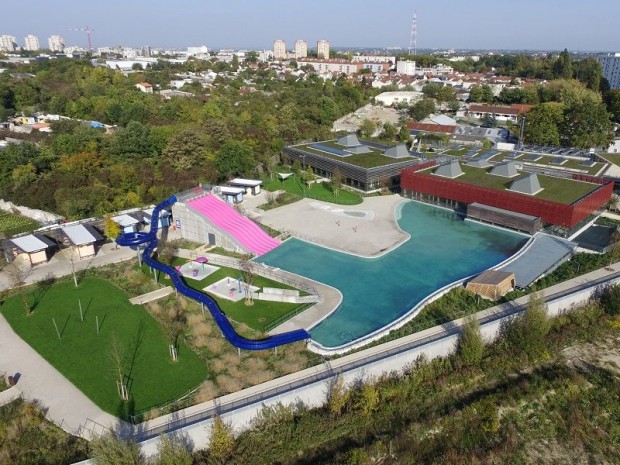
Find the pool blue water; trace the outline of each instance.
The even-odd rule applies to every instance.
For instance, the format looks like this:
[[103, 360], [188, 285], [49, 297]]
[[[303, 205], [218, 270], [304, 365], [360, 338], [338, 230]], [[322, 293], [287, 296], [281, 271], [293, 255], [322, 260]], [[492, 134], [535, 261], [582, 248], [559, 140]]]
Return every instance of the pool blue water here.
[[337, 310], [310, 331], [312, 339], [327, 347], [336, 347], [366, 335], [392, 322], [407, 312], [425, 297], [440, 288], [459, 279], [478, 273], [503, 261], [521, 248], [527, 240], [527, 236], [460, 219], [452, 211], [411, 201], [401, 204], [398, 222], [401, 228], [413, 236], [410, 240], [382, 257], [369, 259], [338, 252], [295, 239], [290, 239], [277, 248], [256, 260], [298, 274], [340, 289], [343, 295], [343, 301]]

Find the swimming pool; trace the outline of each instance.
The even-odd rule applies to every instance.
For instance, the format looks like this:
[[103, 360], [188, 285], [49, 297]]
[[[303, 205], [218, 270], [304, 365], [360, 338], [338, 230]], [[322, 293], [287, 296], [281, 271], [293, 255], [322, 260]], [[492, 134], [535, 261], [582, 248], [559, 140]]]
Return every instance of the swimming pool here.
[[291, 239], [256, 260], [295, 273], [335, 287], [343, 293], [343, 300], [339, 308], [310, 331], [312, 339], [326, 347], [335, 347], [360, 338], [394, 321], [407, 312], [424, 298], [436, 290], [455, 281], [480, 272], [501, 262], [515, 253], [525, 244], [528, 238], [524, 235], [460, 219], [451, 211], [411, 201], [401, 203], [397, 212], [398, 225], [405, 231], [411, 234], [411, 239], [389, 253], [378, 258], [363, 258], [335, 251], [295, 239]]

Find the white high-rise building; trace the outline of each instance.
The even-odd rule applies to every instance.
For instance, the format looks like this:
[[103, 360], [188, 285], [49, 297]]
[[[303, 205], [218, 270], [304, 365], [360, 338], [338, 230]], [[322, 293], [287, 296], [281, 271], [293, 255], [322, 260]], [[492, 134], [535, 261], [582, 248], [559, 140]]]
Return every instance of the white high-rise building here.
[[11, 52], [15, 51], [17, 47], [17, 42], [15, 37], [10, 35], [3, 35], [1, 36], [0, 37], [0, 50]]
[[274, 40], [273, 49], [273, 53], [274, 59], [279, 60], [285, 59], [287, 58], [286, 49], [286, 44], [284, 40], [281, 40], [277, 39], [279, 40]]
[[620, 89], [620, 53], [608, 53], [606, 54], [600, 54], [597, 58], [601, 65], [603, 77], [608, 81], [611, 89]]
[[295, 59], [307, 58], [308, 47], [308, 43], [304, 40], [297, 40], [295, 43]]
[[53, 35], [49, 37], [48, 41], [49, 49], [53, 52], [63, 52], [65, 47], [65, 42], [63, 37], [58, 35]]
[[397, 63], [396, 69], [397, 73], [412, 76], [416, 74], [416, 63], [415, 61], [411, 61], [399, 60]]
[[317, 43], [317, 57], [320, 59], [329, 59], [330, 55], [330, 45], [329, 41], [325, 40], [319, 40]]
[[37, 36], [33, 35], [27, 35], [24, 40], [25, 44], [25, 50], [32, 51], [40, 50], [39, 49], [39, 40]]

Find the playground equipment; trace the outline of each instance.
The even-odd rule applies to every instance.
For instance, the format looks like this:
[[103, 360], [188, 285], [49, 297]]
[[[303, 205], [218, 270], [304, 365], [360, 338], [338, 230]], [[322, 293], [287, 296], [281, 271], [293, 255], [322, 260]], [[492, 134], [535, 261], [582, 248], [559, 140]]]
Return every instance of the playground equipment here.
[[168, 275], [176, 289], [182, 294], [201, 303], [206, 306], [228, 342], [241, 349], [252, 350], [264, 350], [307, 339], [310, 337], [309, 333], [302, 329], [279, 334], [260, 340], [249, 340], [237, 334], [231, 324], [214, 299], [203, 293], [191, 288], [185, 284], [182, 277], [173, 267], [163, 264], [152, 258], [152, 254], [158, 243], [157, 234], [160, 211], [171, 206], [178, 200], [173, 194], [166, 200], [157, 205], [153, 210], [150, 231], [123, 233], [115, 241], [122, 246], [133, 246], [146, 245], [142, 254], [143, 260], [151, 267]]

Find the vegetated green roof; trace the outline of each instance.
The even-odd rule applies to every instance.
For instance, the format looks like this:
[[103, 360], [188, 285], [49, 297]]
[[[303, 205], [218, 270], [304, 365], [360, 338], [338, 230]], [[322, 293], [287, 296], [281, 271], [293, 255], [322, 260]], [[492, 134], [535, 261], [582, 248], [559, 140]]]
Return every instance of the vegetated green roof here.
[[[597, 162], [592, 167], [582, 166], [580, 160], [574, 159], [566, 159], [566, 162], [561, 165], [554, 165], [550, 163], [557, 157], [550, 155], [544, 155], [540, 154], [541, 158], [534, 162], [524, 162], [533, 165], [544, 165], [550, 168], [561, 170], [563, 169], [578, 170], [583, 174], [596, 175], [603, 167], [603, 163]], [[493, 162], [498, 162], [503, 160], [505, 156], [513, 152], [503, 152], [491, 158]], [[523, 159], [528, 155], [524, 155], [514, 161], [518, 163], [524, 163]]]
[[[571, 204], [600, 186], [596, 184], [562, 178], [551, 177], [538, 174], [539, 183], [543, 190], [534, 196], [536, 198], [566, 204]], [[502, 177], [489, 174], [490, 168], [478, 168], [461, 164], [462, 171], [466, 173], [453, 180], [455, 181], [498, 190], [507, 190], [516, 178], [509, 179]], [[436, 166], [425, 170], [419, 172], [421, 173], [433, 175]]]
[[[294, 148], [300, 150], [317, 155], [351, 164], [357, 166], [365, 168], [370, 168], [399, 163], [406, 161], [411, 161], [415, 159], [414, 157], [408, 158], [395, 158], [384, 156], [382, 150], [370, 147], [371, 152], [364, 154], [352, 154], [345, 157], [336, 155], [309, 147], [313, 144], [303, 144], [294, 146]], [[345, 148], [332, 141], [320, 141], [319, 144], [337, 149], [344, 150]]]

